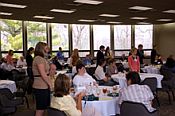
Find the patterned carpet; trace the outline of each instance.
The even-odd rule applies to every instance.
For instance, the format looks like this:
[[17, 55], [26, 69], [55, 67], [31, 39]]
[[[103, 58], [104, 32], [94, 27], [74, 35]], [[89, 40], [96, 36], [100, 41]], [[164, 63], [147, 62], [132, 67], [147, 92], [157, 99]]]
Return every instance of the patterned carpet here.
[[[167, 93], [165, 92], [159, 92], [158, 97], [159, 95], [159, 100], [161, 105], [158, 109], [159, 113], [159, 116], [175, 116], [175, 101], [172, 101], [172, 104], [169, 104], [168, 97]], [[34, 116], [34, 108], [35, 110], [34, 106], [35, 108], [34, 102], [31, 96], [28, 96], [28, 97], [30, 104], [30, 110], [29, 108], [28, 110], [26, 105], [19, 106], [16, 113], [11, 116]]]

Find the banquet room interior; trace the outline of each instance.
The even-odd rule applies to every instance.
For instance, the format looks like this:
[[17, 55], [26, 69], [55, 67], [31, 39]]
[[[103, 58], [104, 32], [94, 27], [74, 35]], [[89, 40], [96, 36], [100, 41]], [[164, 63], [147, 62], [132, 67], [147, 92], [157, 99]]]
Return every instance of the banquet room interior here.
[[[77, 49], [79, 55], [78, 60], [83, 60], [90, 56], [91, 63], [83, 65], [87, 72], [96, 82], [95, 89], [93, 84], [79, 87], [72, 86], [74, 90], [70, 95], [75, 96], [80, 90], [83, 91], [87, 90], [88, 95], [82, 98], [82, 116], [133, 116], [130, 112], [137, 112], [137, 105], [135, 110], [128, 107], [122, 109], [121, 104], [119, 104], [120, 90], [127, 88], [127, 80], [125, 77], [130, 70], [129, 57], [132, 53], [132, 49], [142, 45], [144, 53], [143, 56], [143, 63], [139, 64], [139, 69], [138, 74], [140, 75], [141, 83], [150, 77], [156, 78], [155, 90], [152, 92], [152, 82], [148, 83], [154, 97], [151, 105], [155, 108], [156, 115], [152, 112], [150, 112], [142, 103], [141, 105], [144, 109], [143, 113], [149, 113], [144, 116], [174, 116], [175, 100], [174, 96], [175, 80], [175, 13], [174, 0], [160, 0], [158, 1], [152, 0], [76, 0], [14, 0], [0, 0], [0, 115], [21, 116], [34, 116], [36, 111], [36, 100], [33, 92], [28, 92], [30, 80], [27, 63], [25, 66], [17, 65], [19, 60], [23, 58], [25, 61], [29, 48], [35, 48], [38, 42], [43, 42], [47, 43], [49, 49], [48, 58], [44, 58], [50, 62], [56, 64], [56, 76], [59, 76], [60, 73], [68, 76], [72, 81], [78, 73], [76, 65], [70, 65], [68, 60], [72, 58], [74, 50]], [[109, 76], [116, 85], [110, 86], [100, 85], [101, 81], [98, 80], [95, 73], [98, 65], [99, 67], [97, 56], [100, 46], [109, 47], [111, 57], [105, 56], [106, 62], [105, 69], [106, 73], [109, 67], [111, 59], [115, 59], [115, 63], [118, 71]], [[8, 67], [7, 71], [4, 71], [2, 64], [7, 63], [6, 56], [9, 55], [9, 50], [13, 50], [13, 67]], [[163, 73], [162, 67], [166, 66], [167, 61], [170, 57], [173, 59], [174, 69], [174, 73], [169, 70]], [[158, 61], [160, 59], [162, 63], [151, 63], [151, 55], [154, 49], [157, 52], [154, 60]], [[7, 101], [3, 101], [5, 93], [3, 93], [3, 88], [8, 88], [9, 92]], [[62, 115], [49, 113], [53, 109], [49, 109], [43, 116], [62, 116]], [[58, 58], [58, 52], [62, 53], [64, 57], [61, 61]], [[88, 114], [88, 106], [90, 106], [92, 111], [97, 113], [91, 114]], [[124, 115], [123, 112], [129, 112], [128, 114]], [[120, 60], [124, 55], [124, 61]], [[74, 116], [65, 114], [63, 116]], [[107, 93], [103, 91], [107, 88]], [[100, 91], [100, 95], [95, 94]], [[18, 102], [15, 106], [13, 102]], [[165, 85], [168, 83], [172, 83], [167, 86]], [[33, 53], [31, 57], [35, 58]], [[61, 46], [62, 50], [58, 50]], [[53, 97], [53, 93], [49, 96]], [[93, 98], [87, 98], [92, 96], [93, 94]], [[9, 105], [13, 103], [13, 107]], [[169, 76], [167, 72], [171, 73]]]

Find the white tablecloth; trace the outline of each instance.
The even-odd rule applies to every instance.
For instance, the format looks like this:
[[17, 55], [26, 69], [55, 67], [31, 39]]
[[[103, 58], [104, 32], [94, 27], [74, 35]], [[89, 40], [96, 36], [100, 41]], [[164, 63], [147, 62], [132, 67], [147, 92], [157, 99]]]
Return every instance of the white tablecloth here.
[[87, 107], [88, 108], [94, 109], [97, 114], [100, 114], [97, 116], [108, 116], [112, 115], [119, 114], [120, 111], [118, 103], [118, 97], [113, 98], [109, 97], [104, 98], [106, 97], [102, 98], [100, 99], [102, 100], [96, 101], [86, 101], [86, 105], [84, 100], [83, 102], [82, 100], [82, 107], [84, 111]]
[[124, 67], [125, 68], [129, 68], [128, 62], [124, 62], [126, 61], [120, 63], [122, 63]]
[[[146, 78], [152, 77], [156, 77], [157, 79], [157, 88], [162, 88], [161, 81], [163, 79], [163, 75], [158, 74], [144, 73], [140, 73], [140, 77], [142, 81]], [[117, 74], [111, 75], [111, 77], [114, 81], [119, 82], [120, 88], [128, 87], [127, 86], [125, 75], [124, 73], [121, 73]]]
[[14, 81], [6, 80], [0, 80], [0, 88], [6, 88], [11, 89], [9, 90], [13, 93], [17, 91], [15, 82]]
[[99, 100], [97, 101], [86, 101], [86, 105], [84, 100], [83, 102], [82, 100], [82, 105], [83, 111], [90, 108], [92, 110], [88, 111], [88, 110], [82, 113], [86, 114], [82, 116], [90, 116], [87, 114], [91, 114], [93, 110], [96, 112], [96, 115], [93, 116], [108, 116], [112, 115], [119, 114], [120, 111], [118, 101], [118, 97], [109, 97], [105, 95], [104, 97], [104, 93], [102, 91], [103, 88], [107, 88], [107, 90], [111, 92], [112, 91], [112, 87], [108, 86], [101, 86], [97, 87], [101, 90], [99, 97]]
[[160, 74], [160, 70], [159, 72], [160, 68], [161, 67], [153, 66], [146, 66], [143, 68], [141, 68], [142, 71], [146, 73]]

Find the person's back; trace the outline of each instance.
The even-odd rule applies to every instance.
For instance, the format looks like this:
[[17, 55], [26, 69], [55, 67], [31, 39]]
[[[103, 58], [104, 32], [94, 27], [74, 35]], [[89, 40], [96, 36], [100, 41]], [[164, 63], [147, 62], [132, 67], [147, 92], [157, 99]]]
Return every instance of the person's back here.
[[102, 68], [100, 65], [98, 65], [95, 71], [95, 75], [98, 81], [99, 80], [103, 80], [104, 77], [105, 79], [105, 74], [103, 70], [103, 66]]
[[56, 109], [58, 109], [65, 112], [67, 116], [81, 116], [81, 111], [79, 110], [77, 110], [75, 101], [74, 100], [70, 95], [65, 95], [62, 97], [58, 97], [52, 96], [51, 103], [51, 105], [50, 106]]
[[123, 89], [121, 94], [123, 102], [124, 101], [129, 101], [141, 103], [145, 105], [149, 111], [153, 111], [154, 109], [153, 107], [152, 109], [151, 103], [152, 105], [151, 99], [154, 99], [153, 95], [150, 89], [147, 85], [142, 85], [135, 84], [128, 86], [129, 87]]
[[150, 112], [155, 110], [152, 106], [152, 101], [154, 98], [153, 94], [150, 88], [146, 85], [139, 85], [141, 80], [139, 74], [136, 72], [129, 72], [126, 76], [127, 83], [128, 87], [121, 89], [119, 95], [119, 104], [122, 104], [123, 101], [130, 101], [134, 102], [143, 103], [147, 108]]

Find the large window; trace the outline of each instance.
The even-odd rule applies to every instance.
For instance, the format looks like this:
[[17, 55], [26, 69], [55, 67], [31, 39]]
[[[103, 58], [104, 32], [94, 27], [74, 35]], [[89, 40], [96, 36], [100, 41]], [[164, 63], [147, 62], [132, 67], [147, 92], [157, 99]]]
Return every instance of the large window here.
[[93, 25], [93, 32], [94, 46], [94, 50], [99, 50], [100, 45], [104, 45], [105, 47], [109, 46], [110, 48], [110, 25]]
[[76, 48], [80, 50], [90, 50], [90, 34], [89, 25], [81, 25], [73, 24], [72, 27], [72, 31], [73, 45], [73, 49]]
[[27, 24], [27, 42], [28, 48], [31, 47], [35, 47], [36, 44], [41, 41], [44, 42], [48, 41], [46, 39], [46, 23], [36, 22], [32, 22], [28, 21]]
[[114, 26], [114, 48], [115, 50], [122, 49], [131, 49], [131, 25], [116, 25], [118, 26]]
[[0, 22], [0, 31], [1, 47], [1, 51], [7, 51], [11, 49], [15, 51], [23, 51], [23, 47], [22, 32], [22, 23], [21, 21], [11, 20], [6, 20], [1, 19]]
[[143, 45], [143, 49], [152, 49], [153, 35], [153, 25], [135, 25], [135, 47], [138, 47], [139, 44], [142, 44]]
[[67, 50], [69, 49], [69, 45], [68, 32], [68, 24], [53, 24], [51, 25], [52, 27], [52, 50], [58, 50], [60, 46], [61, 47], [62, 47], [63, 50]]

